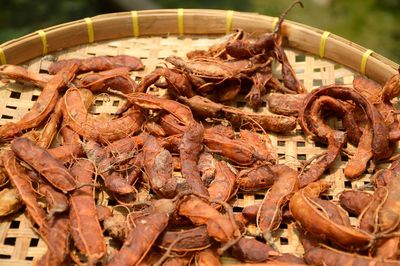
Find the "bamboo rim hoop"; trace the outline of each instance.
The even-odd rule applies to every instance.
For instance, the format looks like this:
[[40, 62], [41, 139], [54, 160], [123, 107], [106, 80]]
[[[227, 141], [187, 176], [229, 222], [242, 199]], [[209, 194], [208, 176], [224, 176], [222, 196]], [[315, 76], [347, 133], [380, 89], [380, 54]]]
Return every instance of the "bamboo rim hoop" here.
[[[271, 32], [277, 18], [254, 13], [201, 9], [165, 9], [161, 10], [151, 10], [124, 12], [106, 14], [62, 24], [44, 29], [7, 42], [0, 46], [0, 63], [19, 64], [42, 55], [82, 44], [127, 37], [133, 37], [159, 35], [220, 35], [239, 28], [249, 32]], [[345, 66], [370, 78], [382, 84], [398, 71], [399, 65], [388, 59], [372, 51], [336, 35], [302, 24], [286, 20], [283, 24], [282, 31], [285, 41], [285, 46], [312, 54], [320, 56]]]

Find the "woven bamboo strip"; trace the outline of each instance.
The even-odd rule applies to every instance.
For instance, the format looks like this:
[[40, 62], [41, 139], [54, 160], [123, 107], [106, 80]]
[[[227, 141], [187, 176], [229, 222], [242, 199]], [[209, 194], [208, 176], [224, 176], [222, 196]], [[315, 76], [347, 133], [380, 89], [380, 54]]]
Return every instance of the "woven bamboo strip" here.
[[[216, 10], [188, 9], [183, 12], [184, 28], [184, 33], [188, 35], [193, 34], [224, 34], [226, 30], [226, 11]], [[133, 28], [131, 12], [122, 12], [96, 16], [92, 18], [95, 41], [124, 38], [132, 36]], [[44, 29], [46, 33], [49, 53], [88, 42], [87, 26], [84, 20], [76, 21]], [[141, 36], [178, 34], [178, 22], [177, 9], [171, 10], [147, 10], [138, 12], [140, 32]], [[326, 58], [346, 66], [360, 73], [361, 58], [366, 49], [331, 33], [326, 43], [325, 54]], [[289, 21], [285, 21], [283, 25], [283, 35], [287, 37], [287, 46], [306, 52], [317, 55], [319, 54], [320, 42], [323, 31], [301, 24]], [[36, 34], [30, 34], [18, 39], [7, 42], [0, 46], [3, 50], [9, 63], [17, 64], [41, 55], [43, 51], [40, 37]], [[249, 32], [271, 32], [274, 18], [253, 13], [235, 12], [232, 18], [232, 29], [241, 28]], [[379, 55], [373, 54], [368, 60], [366, 68], [366, 75], [380, 83], [384, 83], [389, 77], [396, 73], [399, 65]]]

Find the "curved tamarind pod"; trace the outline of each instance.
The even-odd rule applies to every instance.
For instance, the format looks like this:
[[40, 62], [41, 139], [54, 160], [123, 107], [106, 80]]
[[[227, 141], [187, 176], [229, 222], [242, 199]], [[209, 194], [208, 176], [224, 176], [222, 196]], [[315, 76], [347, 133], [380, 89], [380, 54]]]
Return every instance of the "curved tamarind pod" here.
[[144, 68], [144, 66], [140, 59], [133, 56], [123, 55], [119, 55], [117, 56], [97, 56], [84, 59], [76, 59], [60, 60], [51, 64], [48, 70], [50, 74], [58, 73], [61, 69], [67, 65], [74, 64], [78, 64], [80, 72], [101, 71], [108, 70], [119, 67], [126, 67], [130, 70], [140, 70]]
[[56, 188], [62, 191], [73, 191], [76, 187], [76, 183], [74, 179], [69, 172], [62, 163], [55, 159], [45, 150], [37, 146], [27, 139], [21, 138], [15, 138], [11, 144], [11, 148], [17, 156], [23, 160], [31, 166], [37, 171], [45, 177], [48, 182]]
[[32, 107], [18, 122], [14, 123], [7, 123], [0, 127], [0, 142], [13, 137], [18, 134], [24, 130], [33, 128], [39, 126], [50, 114], [54, 109], [56, 105], [59, 98], [59, 91], [63, 89], [68, 83], [74, 77], [78, 67], [75, 63], [67, 66], [61, 70], [58, 74], [53, 76], [46, 84], [37, 100]]
[[210, 246], [212, 242], [210, 238], [207, 233], [207, 229], [205, 225], [204, 225], [193, 228], [176, 231], [166, 231], [158, 238], [157, 245], [164, 249], [168, 249], [171, 245], [177, 238], [181, 239], [173, 246], [171, 250], [177, 252], [183, 252], [201, 250], [205, 249]]
[[[392, 151], [389, 146], [389, 136], [388, 138], [389, 131], [387, 126], [385, 125], [384, 120], [381, 115], [371, 102], [354, 90], [352, 90], [344, 86], [334, 85], [327, 86], [323, 86], [315, 90], [309, 94], [306, 98], [304, 102], [303, 108], [300, 110], [299, 117], [304, 117], [304, 113], [309, 109], [315, 97], [325, 96], [324, 95], [343, 100], [350, 100], [364, 109], [369, 121], [373, 133], [372, 150], [374, 155], [374, 159], [378, 160], [386, 158], [391, 155]], [[308, 127], [302, 118], [298, 121], [303, 128]]]
[[[92, 189], [89, 185], [75, 190], [70, 197], [70, 208], [69, 217], [71, 225], [71, 233], [75, 245], [80, 251], [83, 254], [87, 257], [89, 264], [94, 264], [102, 258], [106, 251], [106, 247], [105, 242], [98, 218], [95, 204], [92, 193]], [[92, 177], [95, 169], [90, 161], [84, 160], [79, 160], [72, 166], [71, 173], [75, 178], [78, 183], [84, 183], [88, 184], [92, 183]]]
[[75, 88], [71, 88], [64, 94], [64, 104], [63, 113], [64, 123], [78, 133], [86, 138], [103, 142], [107, 142], [120, 139], [131, 135], [140, 129], [141, 126], [144, 121], [144, 117], [139, 110], [132, 108], [122, 117], [105, 121], [100, 120], [92, 115], [88, 113], [87, 109], [84, 103], [84, 96], [81, 91]]
[[298, 172], [285, 165], [277, 165], [271, 169], [277, 177], [276, 181], [268, 191], [265, 196], [261, 204], [259, 211], [257, 215], [257, 225], [263, 234], [265, 239], [269, 242], [271, 241], [271, 233], [278, 228], [281, 222], [282, 218], [282, 208], [290, 199], [299, 188]]
[[337, 224], [330, 220], [328, 216], [319, 210], [312, 200], [318, 197], [320, 193], [326, 190], [330, 186], [326, 181], [320, 180], [320, 181], [312, 183], [295, 193], [295, 194], [290, 201], [289, 206], [293, 217], [302, 228], [312, 234], [325, 237], [338, 245], [350, 250], [354, 249], [359, 250], [368, 248], [371, 243], [373, 236], [367, 232], [361, 231], [351, 227]]
[[48, 75], [40, 74], [32, 72], [20, 66], [16, 65], [10, 65], [6, 64], [0, 66], [0, 77], [3, 78], [15, 80], [17, 82], [24, 82], [32, 83], [36, 86], [41, 87], [45, 87], [47, 83], [52, 77]]
[[368, 206], [372, 199], [372, 194], [363, 191], [353, 190], [346, 190], [340, 193], [339, 201], [341, 206], [342, 207], [347, 211], [357, 216], [360, 215], [363, 210]]
[[136, 265], [140, 263], [146, 255], [158, 237], [164, 230], [168, 224], [168, 220], [169, 216], [167, 212], [163, 212], [157, 213], [157, 212], [135, 219], [135, 223], [136, 227], [132, 229], [125, 240], [123, 245], [119, 251], [108, 261], [106, 265], [111, 266], [132, 265]]
[[304, 257], [307, 263], [318, 266], [341, 266], [346, 265], [353, 266], [364, 265], [387, 266], [393, 266], [400, 265], [400, 261], [392, 260], [387, 260], [379, 258], [368, 257], [362, 256], [355, 254], [343, 252], [329, 248], [330, 249], [326, 249], [318, 247], [315, 247], [310, 249], [305, 253]]
[[48, 223], [46, 219], [46, 215], [43, 209], [39, 205], [35, 195], [35, 191], [33, 190], [30, 178], [23, 167], [17, 163], [16, 157], [14, 155], [12, 151], [7, 151], [4, 155], [4, 162], [5, 168], [7, 172], [12, 183], [17, 190], [20, 196], [26, 207], [27, 214], [35, 224], [39, 227], [38, 231], [44, 241], [48, 244], [47, 237], [48, 228]]
[[125, 67], [119, 67], [108, 70], [96, 73], [90, 73], [86, 74], [77, 81], [77, 87], [83, 88], [87, 88], [95, 93], [102, 92], [108, 92], [108, 89], [111, 89], [120, 91], [123, 93], [131, 93], [137, 90], [137, 85], [135, 81], [130, 78], [129, 72], [129, 68]]

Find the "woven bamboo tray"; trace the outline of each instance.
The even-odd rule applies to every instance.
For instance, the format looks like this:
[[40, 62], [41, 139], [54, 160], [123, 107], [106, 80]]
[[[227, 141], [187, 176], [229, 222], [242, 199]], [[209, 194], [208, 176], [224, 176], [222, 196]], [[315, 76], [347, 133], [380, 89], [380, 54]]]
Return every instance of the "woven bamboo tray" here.
[[[21, 64], [36, 72], [46, 72], [52, 59], [84, 58], [99, 55], [112, 55], [125, 54], [140, 57], [146, 66], [144, 70], [132, 73], [132, 77], [137, 81], [161, 64], [164, 58], [172, 54], [185, 57], [186, 52], [196, 49], [205, 49], [216, 42], [222, 35], [240, 27], [248, 32], [270, 32], [277, 18], [250, 13], [214, 10], [188, 10], [157, 10], [125, 12], [97, 16], [48, 28], [5, 43], [0, 46], [0, 63]], [[391, 76], [396, 73], [399, 65], [381, 56], [342, 38], [305, 25], [285, 20], [283, 24], [283, 32], [287, 55], [299, 78], [309, 90], [322, 85], [337, 83], [351, 84], [354, 75], [359, 72], [382, 84]], [[46, 245], [30, 228], [30, 221], [21, 213], [0, 220], [0, 265], [29, 265], [47, 251]], [[30, 108], [40, 93], [40, 89], [14, 83], [0, 84], [0, 124], [19, 120]], [[300, 167], [300, 162], [324, 151], [325, 147], [307, 140], [299, 127], [289, 135], [269, 135], [281, 158], [280, 163], [286, 163], [293, 167]], [[334, 186], [322, 197], [336, 202], [338, 193], [345, 189], [358, 187], [369, 183], [370, 174], [365, 174], [361, 179], [351, 182], [346, 180], [342, 174], [348, 158], [342, 154], [337, 160], [331, 169], [325, 173], [325, 178], [334, 182]], [[294, 224], [282, 224], [280, 229], [275, 233], [276, 245], [281, 252], [290, 252], [301, 255], [303, 251], [298, 239]], [[91, 109], [92, 114], [113, 113], [123, 104], [123, 100], [114, 96], [98, 94]], [[239, 193], [233, 203], [235, 212], [240, 212], [243, 207], [262, 201], [265, 191], [256, 193]], [[240, 263], [230, 258], [223, 258], [224, 264], [232, 265]], [[247, 109], [242, 98], [233, 104], [240, 108]], [[256, 232], [256, 226], [251, 224], [248, 229], [251, 234]], [[98, 203], [105, 205], [112, 205], [107, 198]], [[274, 68], [275, 75], [279, 77], [280, 69], [278, 65]], [[259, 112], [268, 112], [264, 104]], [[351, 217], [353, 224], [357, 224], [357, 218]], [[332, 121], [332, 126], [340, 126], [336, 121]], [[150, 88], [152, 93], [159, 93], [154, 88]], [[350, 151], [353, 147], [347, 146]]]

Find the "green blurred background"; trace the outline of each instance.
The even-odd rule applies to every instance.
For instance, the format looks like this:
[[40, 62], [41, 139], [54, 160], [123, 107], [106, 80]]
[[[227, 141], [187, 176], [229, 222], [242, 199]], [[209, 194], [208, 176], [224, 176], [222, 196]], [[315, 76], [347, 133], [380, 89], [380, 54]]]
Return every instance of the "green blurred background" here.
[[[25, 0], [2, 0], [0, 15], [0, 43], [46, 27], [99, 14], [122, 11], [161, 8], [209, 8], [256, 12], [267, 15], [277, 16], [287, 7], [291, 0], [199, 0], [187, 0], [183, 1], [173, 0], [43, 0], [39, 1]], [[326, 30], [341, 36], [379, 53], [398, 63], [400, 62], [400, 0], [303, 0], [305, 9], [297, 7], [289, 14], [288, 19]]]

